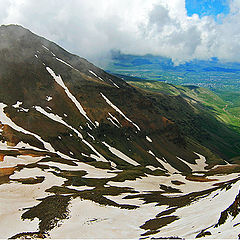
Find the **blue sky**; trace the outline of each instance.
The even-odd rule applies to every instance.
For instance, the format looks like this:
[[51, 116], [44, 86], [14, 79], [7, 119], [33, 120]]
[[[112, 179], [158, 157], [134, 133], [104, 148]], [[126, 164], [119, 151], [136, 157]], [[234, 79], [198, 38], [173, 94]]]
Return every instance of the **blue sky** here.
[[229, 12], [229, 0], [186, 0], [186, 7], [188, 16], [192, 16], [193, 14], [197, 14], [201, 17], [206, 16], [213, 16], [217, 19], [217, 15], [222, 14], [227, 15]]

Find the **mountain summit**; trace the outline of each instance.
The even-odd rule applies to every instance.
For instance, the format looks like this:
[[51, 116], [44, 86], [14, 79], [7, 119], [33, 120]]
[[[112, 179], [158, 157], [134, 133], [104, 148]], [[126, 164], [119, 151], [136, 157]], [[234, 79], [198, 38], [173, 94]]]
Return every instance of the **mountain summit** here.
[[[200, 205], [195, 200], [203, 198], [204, 204], [209, 203], [217, 193], [216, 203], [231, 190], [232, 195], [219, 210], [217, 206], [213, 215], [227, 209], [237, 195], [236, 188], [239, 169], [239, 148], [232, 149], [232, 145], [223, 137], [227, 135], [235, 143], [240, 140], [240, 136], [218, 121], [199, 104], [183, 97], [175, 97], [162, 94], [152, 94], [129, 85], [121, 79], [109, 74], [80, 57], [69, 53], [54, 43], [36, 35], [20, 26], [11, 25], [0, 27], [0, 141], [0, 189], [4, 196], [0, 205], [7, 206], [3, 211], [9, 220], [14, 216], [17, 228], [6, 227], [1, 237], [42, 237], [49, 236], [53, 238], [66, 237], [118, 237], [133, 238], [143, 236], [176, 236], [184, 237], [183, 230], [172, 232], [167, 230], [166, 226], [181, 224], [181, 208], [191, 204], [190, 209], [199, 209]], [[218, 216], [203, 224], [191, 226], [189, 236], [204, 233], [204, 229], [217, 222]], [[12, 215], [8, 208], [9, 204], [21, 210]], [[233, 176], [215, 178], [215, 174], [237, 173]], [[99, 236], [93, 230], [94, 226], [99, 229]], [[20, 219], [31, 219], [28, 224]], [[9, 203], [9, 191], [13, 194]], [[129, 212], [131, 219], [125, 217]], [[218, 227], [223, 224], [220, 220]], [[93, 209], [86, 213], [86, 209]], [[204, 221], [200, 216], [199, 221]]]

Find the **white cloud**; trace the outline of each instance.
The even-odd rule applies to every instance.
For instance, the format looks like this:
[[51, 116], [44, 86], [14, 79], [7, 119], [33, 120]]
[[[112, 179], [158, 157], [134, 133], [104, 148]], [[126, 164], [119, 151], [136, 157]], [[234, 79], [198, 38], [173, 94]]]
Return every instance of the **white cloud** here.
[[222, 19], [222, 24], [216, 23], [214, 19], [210, 17], [199, 18], [196, 14], [191, 17], [187, 16], [184, 0], [102, 0], [0, 0], [0, 23], [5, 24], [15, 23], [20, 24], [36, 33], [56, 42], [68, 50], [91, 60], [98, 59], [108, 54], [111, 49], [118, 49], [126, 53], [141, 54], [151, 53], [170, 57], [177, 63], [195, 58], [206, 59], [213, 57], [218, 57], [224, 60], [240, 61], [240, 29], [238, 25], [240, 21], [240, 0], [232, 0], [230, 3], [230, 14]]

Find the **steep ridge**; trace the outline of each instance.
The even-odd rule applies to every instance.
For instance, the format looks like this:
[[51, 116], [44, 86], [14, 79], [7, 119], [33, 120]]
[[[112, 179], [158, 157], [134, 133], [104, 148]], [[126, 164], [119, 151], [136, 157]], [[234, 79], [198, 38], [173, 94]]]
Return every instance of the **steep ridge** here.
[[[1, 238], [49, 237], [56, 238], [67, 237], [112, 237], [113, 232], [107, 225], [116, 228], [115, 237], [133, 238], [143, 236], [151, 236], [160, 232], [160, 228], [181, 220], [181, 209], [205, 196], [221, 190], [223, 185], [227, 187], [238, 183], [239, 159], [231, 160], [212, 148], [208, 148], [195, 139], [190, 139], [181, 129], [181, 124], [165, 115], [158, 102], [120, 79], [101, 70], [84, 59], [69, 53], [54, 43], [42, 38], [19, 26], [0, 26], [0, 120], [1, 124], [0, 139], [0, 191], [4, 194], [0, 201], [1, 218], [0, 222]], [[133, 222], [127, 228], [127, 218], [123, 218], [131, 214]], [[96, 225], [104, 230], [97, 236], [94, 229]], [[191, 236], [203, 229], [197, 227]], [[5, 224], [14, 221], [14, 227]], [[181, 99], [183, 107], [188, 104]], [[94, 210], [84, 212], [85, 208]], [[167, 237], [172, 234], [167, 232]], [[234, 157], [238, 157], [236, 151]], [[215, 185], [220, 181], [221, 185]], [[183, 236], [181, 232], [177, 236]]]

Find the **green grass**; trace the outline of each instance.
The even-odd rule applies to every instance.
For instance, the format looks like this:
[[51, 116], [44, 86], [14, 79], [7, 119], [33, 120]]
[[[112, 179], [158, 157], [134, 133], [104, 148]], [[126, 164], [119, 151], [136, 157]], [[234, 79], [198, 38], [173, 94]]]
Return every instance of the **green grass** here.
[[219, 91], [215, 93], [207, 89], [201, 87], [189, 86], [185, 86], [175, 85], [164, 83], [157, 81], [140, 80], [138, 81], [129, 81], [130, 84], [137, 87], [142, 88], [149, 91], [158, 92], [174, 96], [181, 96], [189, 101], [193, 103], [195, 102], [203, 104], [216, 118], [225, 123], [232, 128], [240, 133], [240, 92], [233, 92]]

